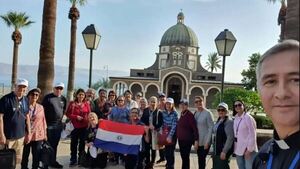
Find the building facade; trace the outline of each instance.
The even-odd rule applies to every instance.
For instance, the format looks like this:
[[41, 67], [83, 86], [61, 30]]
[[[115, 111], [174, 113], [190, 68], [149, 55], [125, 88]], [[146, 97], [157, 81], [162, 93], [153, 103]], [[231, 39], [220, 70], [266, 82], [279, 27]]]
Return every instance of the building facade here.
[[[144, 97], [148, 98], [152, 96], [157, 96], [157, 92], [164, 92], [168, 97], [172, 97], [177, 105], [181, 98], [186, 98], [193, 106], [194, 97], [198, 95], [203, 96], [206, 107], [211, 108], [211, 104], [216, 93], [220, 92], [221, 88], [221, 84], [222, 74], [218, 73], [212, 73], [203, 68], [200, 61], [201, 56], [199, 53], [198, 39], [193, 30], [184, 24], [184, 15], [181, 11], [177, 17], [177, 24], [169, 28], [162, 37], [159, 47], [159, 51], [156, 55], [156, 60], [152, 66], [144, 69], [130, 69], [130, 77], [109, 77], [113, 88], [118, 95], [122, 94], [125, 90], [129, 89], [135, 94], [138, 92], [142, 92]], [[224, 85], [224, 89], [231, 87], [240, 87], [241, 84], [225, 82]]]

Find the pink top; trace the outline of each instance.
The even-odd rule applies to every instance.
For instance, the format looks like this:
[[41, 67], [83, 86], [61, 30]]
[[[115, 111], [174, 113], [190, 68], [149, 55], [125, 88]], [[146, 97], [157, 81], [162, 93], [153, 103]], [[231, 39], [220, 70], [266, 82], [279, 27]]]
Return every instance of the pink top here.
[[28, 137], [31, 138], [31, 141], [37, 141], [44, 140], [46, 137], [46, 132], [47, 126], [45, 117], [44, 110], [43, 106], [37, 103], [35, 107], [31, 107], [30, 105], [30, 110], [29, 112], [31, 124], [31, 136]]
[[258, 151], [256, 137], [256, 123], [253, 117], [248, 113], [245, 113], [245, 112], [240, 116], [236, 115], [234, 121], [234, 135], [237, 140], [235, 143], [234, 148], [234, 152], [236, 155], [243, 156], [246, 150], [250, 151], [251, 152], [255, 151], [256, 152]]

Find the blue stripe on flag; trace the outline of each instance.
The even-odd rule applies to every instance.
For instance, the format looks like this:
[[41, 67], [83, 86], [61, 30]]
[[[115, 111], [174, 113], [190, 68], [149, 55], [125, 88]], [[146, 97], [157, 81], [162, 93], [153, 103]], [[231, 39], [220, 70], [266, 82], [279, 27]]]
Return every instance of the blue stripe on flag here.
[[106, 151], [117, 152], [117, 153], [126, 154], [132, 154], [137, 155], [139, 152], [140, 146], [138, 145], [126, 145], [119, 143], [111, 142], [100, 140], [96, 138], [94, 142], [95, 147], [101, 148], [102, 149]]

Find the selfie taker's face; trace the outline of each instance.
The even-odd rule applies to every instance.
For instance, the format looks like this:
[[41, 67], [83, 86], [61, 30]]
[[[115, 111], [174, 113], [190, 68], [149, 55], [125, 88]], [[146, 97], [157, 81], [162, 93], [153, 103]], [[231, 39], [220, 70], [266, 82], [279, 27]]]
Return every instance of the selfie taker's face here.
[[285, 51], [287, 52], [282, 52], [268, 58], [266, 58], [262, 64], [261, 73], [261, 81], [259, 84], [260, 89], [260, 93], [263, 105], [266, 112], [271, 118], [275, 126], [294, 126], [299, 125], [299, 55], [298, 51]]

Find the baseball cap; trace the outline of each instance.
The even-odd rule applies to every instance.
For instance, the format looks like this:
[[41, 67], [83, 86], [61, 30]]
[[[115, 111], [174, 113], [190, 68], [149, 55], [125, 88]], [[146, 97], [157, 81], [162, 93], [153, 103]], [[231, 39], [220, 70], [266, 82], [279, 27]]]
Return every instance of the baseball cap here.
[[166, 99], [166, 103], [169, 103], [174, 104], [174, 99], [169, 97], [169, 98]]
[[187, 104], [189, 103], [187, 99], [181, 99], [180, 101], [180, 105], [181, 104], [189, 105]]
[[159, 98], [162, 97], [166, 97], [165, 93], [161, 92], [158, 93]]
[[218, 107], [222, 107], [226, 109], [228, 112], [228, 105], [226, 103], [222, 102], [220, 103], [219, 103]]
[[142, 97], [142, 93], [140, 92], [139, 92], [135, 95], [138, 96]]
[[19, 86], [23, 85], [24, 86], [28, 87], [28, 80], [21, 78], [17, 80], [16, 85]]
[[57, 83], [56, 83], [54, 87], [57, 88], [55, 87], [60, 87], [64, 88], [64, 83], [60, 82], [59, 82]]

